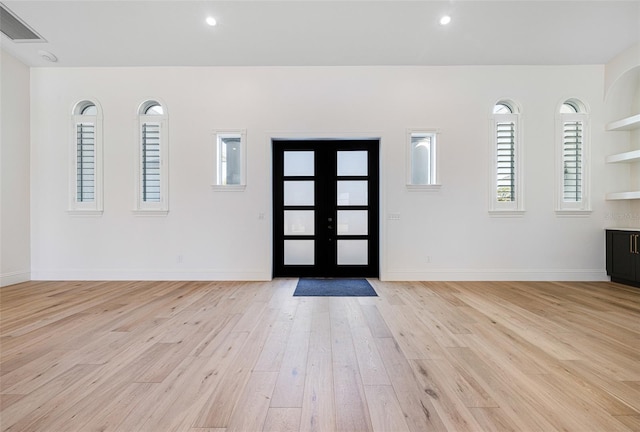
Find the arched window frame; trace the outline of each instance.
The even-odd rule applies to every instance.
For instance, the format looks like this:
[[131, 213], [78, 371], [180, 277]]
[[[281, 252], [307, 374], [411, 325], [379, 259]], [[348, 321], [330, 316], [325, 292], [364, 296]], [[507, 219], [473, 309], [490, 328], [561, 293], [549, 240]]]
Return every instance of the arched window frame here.
[[[590, 192], [590, 140], [589, 107], [580, 98], [562, 98], [556, 109], [556, 214], [560, 216], [576, 216], [587, 215], [591, 213]], [[567, 151], [569, 144], [567, 134], [574, 140], [579, 136], [581, 152], [577, 167], [573, 168], [576, 162], [575, 158], [567, 157]], [[566, 109], [565, 105], [572, 107], [574, 109]], [[573, 183], [577, 176], [577, 182], [574, 187]], [[567, 165], [572, 172], [567, 173]], [[571, 194], [576, 198], [570, 198]]]
[[[70, 136], [69, 200], [69, 212], [74, 214], [91, 215], [101, 215], [103, 211], [103, 156], [102, 107], [95, 98], [87, 98], [79, 101], [73, 105], [71, 112]], [[87, 112], [89, 107], [95, 108]]]
[[[168, 117], [167, 106], [162, 100], [155, 98], [150, 98], [139, 104], [137, 111], [136, 148], [136, 163], [135, 167], [136, 175], [136, 192], [135, 213], [143, 215], [167, 215], [169, 208], [168, 183], [169, 179], [168, 140]], [[161, 112], [154, 112], [153, 107], [161, 106]], [[153, 166], [155, 158], [159, 158], [157, 167]], [[159, 182], [158, 186], [150, 186], [151, 182]]]
[[[490, 152], [491, 156], [489, 202], [489, 214], [496, 216], [520, 216], [524, 214], [523, 157], [521, 114], [521, 109], [519, 104], [511, 99], [501, 98], [491, 106], [490, 125]], [[505, 139], [505, 132], [510, 133], [510, 139]], [[508, 108], [496, 109], [500, 106]], [[506, 149], [510, 154], [505, 154]], [[508, 170], [506, 175], [504, 169]], [[509, 183], [505, 187], [505, 182]]]

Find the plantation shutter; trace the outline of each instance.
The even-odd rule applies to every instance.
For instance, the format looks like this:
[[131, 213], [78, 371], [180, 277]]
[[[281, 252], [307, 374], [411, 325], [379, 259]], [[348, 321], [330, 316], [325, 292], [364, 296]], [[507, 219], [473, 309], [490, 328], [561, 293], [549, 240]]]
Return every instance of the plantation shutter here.
[[160, 168], [161, 164], [160, 149], [160, 123], [150, 123], [146, 122], [142, 124], [142, 143], [141, 172], [142, 202], [160, 202], [161, 198], [160, 189], [161, 172]]
[[566, 202], [580, 202], [582, 199], [582, 182], [583, 162], [582, 158], [583, 146], [583, 121], [568, 121], [563, 123], [563, 169], [564, 173], [563, 192], [563, 200]]
[[93, 202], [95, 198], [95, 123], [89, 123], [84, 122], [76, 124], [76, 202]]
[[496, 197], [498, 202], [512, 202], [516, 200], [515, 191], [515, 122], [496, 122], [496, 132], [497, 136], [496, 143]]

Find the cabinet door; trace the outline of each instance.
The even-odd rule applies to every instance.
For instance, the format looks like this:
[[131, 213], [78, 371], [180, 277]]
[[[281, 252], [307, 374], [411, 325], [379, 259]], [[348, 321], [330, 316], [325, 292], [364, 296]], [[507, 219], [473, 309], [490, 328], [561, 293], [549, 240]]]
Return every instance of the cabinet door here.
[[636, 268], [639, 255], [635, 253], [636, 247], [640, 247], [640, 240], [636, 236], [640, 233], [620, 231], [607, 231], [607, 269], [612, 278], [622, 279], [632, 281], [636, 281]]

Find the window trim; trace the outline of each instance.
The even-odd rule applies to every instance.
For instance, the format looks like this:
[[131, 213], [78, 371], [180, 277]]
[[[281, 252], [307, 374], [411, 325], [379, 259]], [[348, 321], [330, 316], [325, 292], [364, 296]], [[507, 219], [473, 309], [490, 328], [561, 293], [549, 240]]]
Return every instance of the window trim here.
[[[433, 128], [407, 128], [405, 137], [406, 165], [405, 169], [406, 175], [406, 190], [414, 192], [423, 192], [438, 191], [441, 189], [439, 163], [438, 149], [440, 137], [440, 130]], [[430, 152], [429, 183], [425, 184], [419, 184], [413, 183], [413, 156], [412, 139], [414, 135], [420, 135], [431, 136], [433, 140]]]
[[[556, 205], [555, 212], [557, 216], [588, 216], [592, 211], [591, 207], [590, 190], [590, 127], [589, 108], [581, 99], [573, 98], [563, 98], [556, 108], [556, 153], [556, 162], [555, 185]], [[582, 177], [581, 182], [582, 198], [580, 202], [564, 201], [564, 123], [573, 121], [582, 122]], [[575, 113], [561, 113], [560, 111], [563, 105], [569, 103], [579, 111]]]
[[[68, 213], [76, 215], [97, 216], [101, 216], [104, 210], [103, 203], [103, 190], [104, 186], [103, 181], [103, 136], [102, 125], [103, 121], [102, 108], [99, 102], [94, 98], [83, 98], [74, 104], [71, 113], [69, 147], [70, 162], [69, 167], [69, 196]], [[78, 161], [77, 154], [77, 128], [79, 123], [93, 123], [94, 127], [94, 201], [86, 202], [77, 201], [77, 165]], [[87, 115], [82, 113], [86, 107], [94, 104], [96, 111], [96, 115]]]
[[[247, 158], [246, 129], [223, 129], [213, 131], [213, 147], [214, 151], [213, 164], [213, 173], [211, 186], [214, 191], [235, 192], [240, 192], [246, 190], [246, 162]], [[221, 170], [221, 138], [231, 137], [232, 136], [239, 136], [240, 140], [240, 183], [231, 185], [221, 184], [220, 174]]]
[[[144, 215], [163, 216], [168, 214], [169, 208], [169, 153], [168, 144], [169, 140], [168, 115], [167, 106], [165, 102], [157, 98], [149, 98], [140, 103], [136, 112], [137, 120], [136, 122], [135, 141], [136, 148], [135, 153], [135, 193], [134, 214], [139, 215]], [[142, 192], [142, 137], [143, 125], [147, 123], [159, 123], [160, 133], [160, 202], [143, 201]], [[163, 115], [153, 114], [145, 114], [146, 110], [151, 106], [156, 104], [160, 105], [163, 110]]]
[[[522, 143], [523, 129], [521, 118], [522, 111], [519, 104], [511, 99], [503, 98], [498, 100], [491, 106], [489, 128], [490, 160], [490, 179], [489, 202], [489, 216], [508, 217], [512, 216], [515, 217], [523, 216], [525, 212], [524, 200], [523, 149], [524, 147]], [[515, 185], [514, 189], [515, 197], [514, 201], [503, 202], [497, 200], [498, 179], [497, 170], [498, 166], [497, 149], [497, 131], [498, 123], [512, 122], [514, 126], [514, 179]], [[512, 111], [509, 113], [494, 113], [494, 109], [496, 105], [505, 105]]]

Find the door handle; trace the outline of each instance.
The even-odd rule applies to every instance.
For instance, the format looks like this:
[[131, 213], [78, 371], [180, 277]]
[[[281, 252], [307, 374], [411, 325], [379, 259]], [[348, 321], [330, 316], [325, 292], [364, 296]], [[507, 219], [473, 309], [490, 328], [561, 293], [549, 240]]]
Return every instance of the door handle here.
[[635, 236], [634, 234], [634, 248], [635, 254], [639, 254], [638, 249], [638, 236], [640, 236], [636, 234]]

